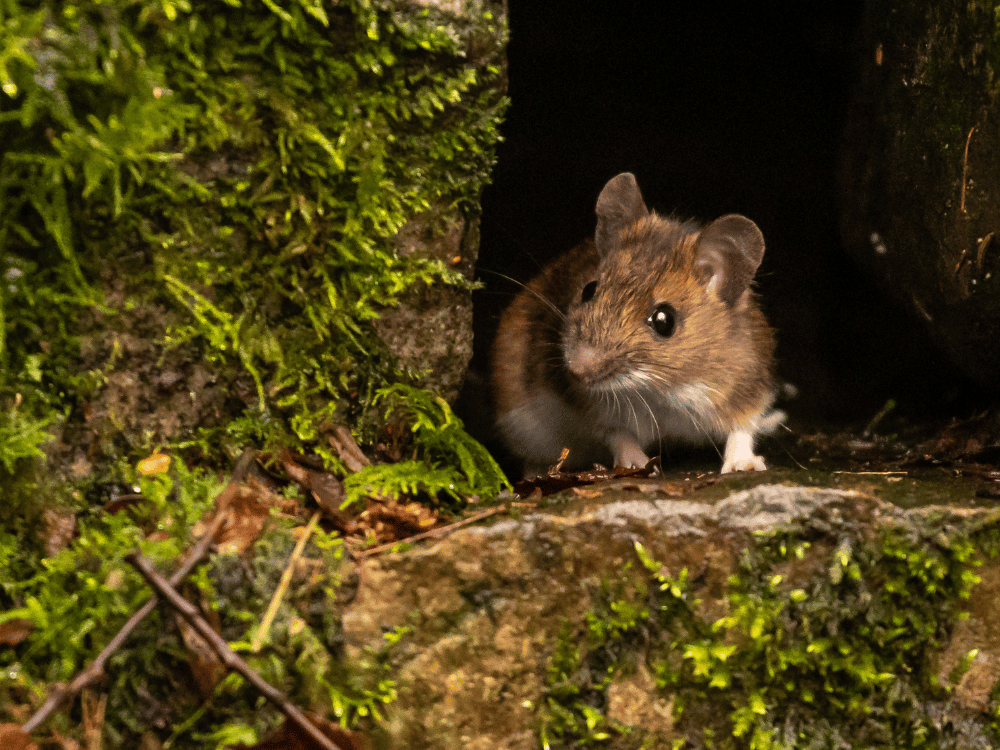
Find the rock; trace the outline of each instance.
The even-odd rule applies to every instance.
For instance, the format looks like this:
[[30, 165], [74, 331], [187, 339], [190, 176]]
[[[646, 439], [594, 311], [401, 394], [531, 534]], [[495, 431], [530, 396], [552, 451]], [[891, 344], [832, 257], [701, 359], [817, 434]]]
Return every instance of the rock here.
[[1000, 332], [1000, 57], [994, 3], [986, 2], [899, 5], [885, 0], [867, 0], [861, 39], [862, 56], [846, 130], [842, 158], [842, 238], [849, 252], [907, 308], [926, 323], [934, 339], [962, 369], [986, 385], [1000, 385], [1000, 348], [994, 345]]
[[[384, 309], [375, 324], [378, 334], [405, 368], [417, 375], [422, 385], [433, 390], [448, 401], [454, 401], [461, 387], [472, 352], [472, 302], [470, 289], [436, 283], [431, 285], [421, 283], [408, 291], [398, 305]], [[397, 254], [439, 261], [462, 274], [468, 282], [472, 281], [479, 243], [478, 218], [466, 220], [456, 211], [448, 211], [438, 208], [415, 217], [401, 229], [394, 243]]]
[[[903, 539], [943, 546], [941, 526], [961, 540], [960, 524], [998, 525], [996, 515], [984, 510], [953, 514], [942, 508], [905, 511], [864, 493], [780, 485], [766, 485], [733, 494], [714, 504], [663, 498], [646, 486], [641, 494], [619, 490], [481, 527], [460, 529], [438, 542], [358, 563], [359, 591], [343, 613], [343, 631], [350, 653], [381, 643], [384, 632], [404, 625], [412, 629], [398, 644], [393, 659], [398, 700], [388, 706], [387, 734], [375, 747], [446, 748], [536, 748], [538, 726], [563, 727], [550, 717], [550, 701], [568, 693], [553, 691], [552, 674], [560, 648], [578, 649], [581, 662], [565, 690], [600, 713], [605, 732], [623, 726], [664, 746], [681, 737], [699, 747], [702, 720], [717, 733], [732, 730], [728, 718], [741, 699], [738, 685], [717, 690], [719, 706], [683, 693], [688, 707], [678, 720], [675, 691], [657, 688], [655, 675], [692, 659], [664, 644], [684, 639], [681, 632], [659, 635], [647, 613], [602, 646], [594, 640], [595, 622], [625, 620], [628, 607], [607, 610], [609, 592], [640, 610], [659, 600], [648, 592], [650, 574], [636, 555], [638, 542], [669, 579], [687, 581], [686, 600], [710, 632], [733, 633], [723, 641], [741, 647], [729, 660], [753, 658], [746, 634], [733, 641], [738, 627], [709, 625], [735, 610], [733, 575], [749, 576], [759, 566], [760, 580], [780, 588], [774, 606], [808, 597], [815, 617], [837, 603], [823, 598], [831, 592], [844, 594], [844, 612], [831, 615], [827, 638], [836, 643], [837, 628], [856, 628], [867, 616], [873, 661], [889, 663], [896, 655], [879, 649], [903, 648], [882, 636], [881, 620], [900, 616], [889, 572], [900, 558], [889, 550]], [[941, 649], [926, 657], [944, 677], [974, 647], [980, 651], [949, 700], [899, 674], [884, 691], [911, 691], [929, 731], [962, 732], [969, 738], [982, 738], [991, 694], [997, 684], [1000, 640], [990, 604], [1000, 567], [995, 559], [986, 563], [968, 605], [971, 617], [952, 628], [958, 611], [932, 591], [912, 590], [907, 595], [917, 619], [933, 614], [941, 624]], [[765, 721], [802, 721], [809, 709], [795, 690], [784, 699], [794, 706], [785, 714], [782, 702], [767, 703]], [[871, 737], [873, 719], [848, 728], [804, 724], [803, 732], [828, 732], [824, 737]], [[775, 562], [765, 544], [769, 534], [788, 541], [787, 557]], [[908, 702], [904, 716], [883, 718], [905, 724], [914, 710]], [[802, 688], [813, 685], [813, 674], [802, 674]], [[871, 686], [857, 688], [871, 703]]]

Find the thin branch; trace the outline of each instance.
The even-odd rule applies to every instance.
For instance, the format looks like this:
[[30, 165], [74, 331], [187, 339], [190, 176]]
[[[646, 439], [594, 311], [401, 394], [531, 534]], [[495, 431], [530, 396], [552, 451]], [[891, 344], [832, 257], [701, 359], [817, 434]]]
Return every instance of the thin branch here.
[[149, 561], [136, 550], [124, 557], [146, 580], [205, 640], [228, 668], [239, 673], [270, 701], [291, 721], [304, 731], [324, 750], [341, 750], [314, 725], [287, 697], [264, 680], [237, 654], [230, 648], [228, 644], [199, 614], [196, 608], [176, 591], [165, 578], [158, 573]]
[[299, 539], [282, 574], [281, 578], [266, 612], [252, 642], [251, 651], [256, 654], [260, 649], [275, 617], [281, 601], [290, 584], [294, 568], [302, 553], [309, 538], [315, 529], [321, 515], [323, 511], [317, 510], [310, 519]]
[[418, 541], [424, 539], [441, 537], [450, 533], [458, 528], [507, 510], [506, 506], [498, 506], [480, 512], [460, 521], [424, 532], [396, 541], [353, 553], [356, 559], [364, 559], [389, 550], [400, 544]]
[[[104, 675], [104, 668], [108, 660], [125, 642], [132, 632], [159, 603], [155, 593], [150, 600], [134, 613], [94, 660], [67, 685], [61, 684], [49, 693], [46, 701], [39, 709], [21, 728], [28, 735], [39, 726], [67, 700], [74, 696], [84, 688], [100, 680]], [[226, 514], [220, 512], [170, 580], [173, 585], [179, 584], [210, 548], [213, 538], [224, 522]]]
[[975, 127], [973, 126], [968, 133], [965, 145], [963, 159], [963, 164], [960, 199], [960, 212], [965, 215], [966, 212], [965, 205], [966, 183], [968, 160], [968, 154], [969, 146]]

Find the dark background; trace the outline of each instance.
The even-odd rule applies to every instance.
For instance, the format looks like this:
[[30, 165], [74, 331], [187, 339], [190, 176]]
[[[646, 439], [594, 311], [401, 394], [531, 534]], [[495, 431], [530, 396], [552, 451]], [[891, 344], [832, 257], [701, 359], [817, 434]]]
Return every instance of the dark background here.
[[487, 287], [475, 294], [476, 348], [468, 389], [458, 409], [473, 425], [486, 409], [478, 400], [499, 315], [519, 287], [499, 273], [524, 283], [546, 262], [594, 232], [594, 202], [606, 181], [623, 170], [635, 173], [648, 206], [662, 213], [709, 221], [728, 212], [744, 213], [760, 226], [768, 247], [756, 281], [765, 312], [778, 334], [778, 377], [797, 386], [799, 397], [784, 406], [798, 427], [864, 423], [892, 397], [900, 404], [896, 413], [927, 414], [966, 409], [970, 387], [931, 345], [922, 327], [855, 268], [839, 244], [837, 166], [858, 56], [872, 54], [857, 43], [864, 12], [860, 2], [716, 5], [663, 2], [584, 4], [545, 0], [509, 0], [509, 108], [493, 184], [484, 192], [478, 277]]

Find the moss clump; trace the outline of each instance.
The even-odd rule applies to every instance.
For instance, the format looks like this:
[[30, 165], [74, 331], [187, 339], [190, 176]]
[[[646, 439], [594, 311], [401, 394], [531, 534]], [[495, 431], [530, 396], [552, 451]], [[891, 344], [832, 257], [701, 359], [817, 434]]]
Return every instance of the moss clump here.
[[846, 521], [834, 529], [805, 526], [761, 537], [744, 555], [739, 574], [730, 578], [725, 617], [705, 618], [684, 572], [671, 577], [637, 544], [638, 557], [653, 575], [648, 587], [618, 585], [619, 593], [588, 615], [590, 638], [582, 648], [568, 638], [551, 661], [550, 702], [543, 721], [543, 739], [549, 747], [570, 747], [579, 742], [619, 747], [627, 736], [636, 747], [653, 738], [646, 731], [619, 727], [596, 735], [597, 728], [613, 726], [604, 715], [606, 688], [614, 674], [633, 669], [637, 653], [644, 653], [659, 688], [673, 700], [675, 747], [734, 748], [828, 748], [851, 747], [934, 748], [990, 745], [998, 739], [986, 720], [940, 720], [954, 686], [941, 683], [936, 670], [939, 655], [977, 579], [977, 551], [967, 530], [922, 523], [888, 526], [872, 539]]
[[[197, 437], [197, 428], [215, 430], [197, 443], [209, 452], [231, 417], [254, 410], [258, 435], [311, 443], [328, 420], [356, 421], [377, 389], [401, 378], [369, 322], [416, 282], [468, 285], [466, 278], [439, 261], [396, 253], [391, 240], [406, 221], [442, 205], [473, 220], [492, 165], [504, 100], [499, 92], [504, 21], [486, 6], [471, 8], [463, 19], [386, 1], [311, 2], [15, 2], [2, 8], [5, 55], [0, 60], [0, 132], [6, 147], [0, 166], [0, 296], [4, 395], [21, 394], [30, 415], [79, 421], [98, 411], [90, 456], [133, 454], [152, 441]], [[164, 391], [189, 389], [198, 408], [146, 423], [133, 416], [156, 405], [119, 405], [109, 396], [122, 372], [138, 373], [131, 386], [153, 403]], [[93, 378], [78, 376], [80, 354]], [[144, 372], [135, 359], [157, 365]], [[151, 344], [140, 351], [136, 336]]]

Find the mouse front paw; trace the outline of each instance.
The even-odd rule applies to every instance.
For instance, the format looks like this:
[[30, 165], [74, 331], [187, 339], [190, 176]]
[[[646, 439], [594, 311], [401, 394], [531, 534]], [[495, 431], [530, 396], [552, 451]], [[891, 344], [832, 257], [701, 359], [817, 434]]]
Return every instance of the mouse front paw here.
[[736, 471], [765, 471], [766, 467], [763, 457], [756, 455], [753, 450], [753, 432], [741, 430], [736, 430], [729, 434], [725, 448], [723, 464], [720, 473], [724, 474]]
[[614, 433], [609, 442], [614, 458], [614, 466], [629, 468], [643, 468], [650, 461], [635, 438], [626, 432]]

